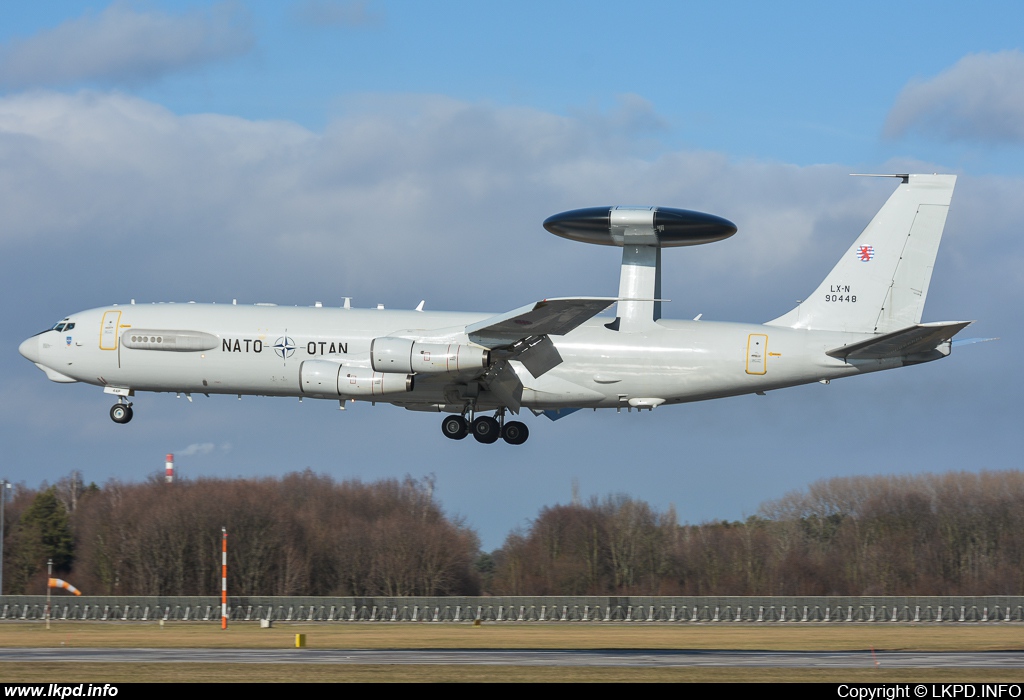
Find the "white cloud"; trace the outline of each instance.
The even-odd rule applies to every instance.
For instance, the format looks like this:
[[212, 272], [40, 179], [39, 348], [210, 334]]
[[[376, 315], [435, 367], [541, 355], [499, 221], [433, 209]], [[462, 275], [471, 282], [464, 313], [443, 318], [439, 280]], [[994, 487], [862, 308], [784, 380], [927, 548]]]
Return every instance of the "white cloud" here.
[[[647, 203], [709, 211], [737, 222], [740, 232], [726, 242], [665, 252], [666, 316], [759, 321], [776, 316], [814, 288], [891, 192], [891, 182], [847, 177], [848, 168], [731, 160], [714, 152], [675, 150], [644, 158], [629, 136], [634, 124], [615, 113], [574, 118], [531, 109], [468, 103], [435, 96], [365, 97], [319, 133], [286, 121], [254, 121], [219, 115], [178, 116], [150, 102], [121, 94], [83, 92], [75, 95], [35, 92], [0, 98], [0, 252], [20, 262], [8, 284], [45, 290], [55, 305], [43, 315], [57, 319], [77, 306], [129, 300], [231, 300], [338, 304], [348, 294], [357, 306], [413, 306], [426, 297], [428, 308], [501, 311], [544, 296], [616, 293], [619, 256], [617, 249], [572, 243], [545, 233], [540, 222], [557, 211], [600, 204]], [[974, 246], [985, 250], [1017, 211], [995, 198], [985, 200]], [[1021, 246], [1011, 242], [999, 259], [1011, 258]]]
[[596, 133], [600, 133], [604, 138], [612, 139], [631, 138], [647, 134], [667, 131], [670, 125], [669, 121], [657, 113], [654, 104], [642, 96], [632, 93], [624, 93], [615, 96], [614, 105], [610, 111], [606, 112], [594, 110], [575, 110], [571, 113]]
[[180, 457], [189, 457], [199, 455], [206, 455], [212, 453], [216, 448], [216, 444], [207, 442], [208, 443], [192, 443], [185, 448], [174, 453], [176, 455]]
[[885, 134], [894, 138], [915, 130], [942, 139], [992, 143], [1009, 142], [1024, 142], [1024, 53], [1018, 50], [967, 55], [934, 78], [912, 82], [903, 89], [889, 113], [885, 127]]
[[[480, 284], [492, 279], [500, 258], [507, 284], [543, 286], [543, 277], [586, 279], [586, 268], [565, 268], [565, 263], [586, 256], [607, 260], [613, 272], [618, 260], [612, 249], [587, 249], [550, 236], [539, 226], [544, 217], [560, 210], [603, 203], [646, 202], [708, 210], [736, 220], [743, 226], [739, 245], [700, 255], [717, 270], [730, 264], [726, 258], [774, 250], [774, 255], [753, 258], [756, 268], [781, 264], [800, 253], [793, 243], [810, 237], [817, 217], [843, 210], [864, 185], [841, 176], [839, 169], [733, 164], [717, 153], [679, 151], [644, 160], [630, 152], [628, 134], [635, 125], [616, 110], [605, 119], [564, 117], [529, 109], [471, 104], [433, 96], [409, 96], [399, 99], [365, 99], [319, 134], [287, 122], [260, 122], [216, 115], [178, 116], [154, 104], [127, 95], [31, 93], [0, 99], [0, 206], [5, 211], [0, 246], [31, 239], [69, 245], [85, 239], [106, 250], [127, 246], [152, 253], [153, 273], [167, 277], [184, 268], [218, 278], [258, 274], [273, 291], [275, 280], [307, 277], [337, 280], [338, 294], [372, 286], [380, 290], [382, 269], [408, 284], [437, 284], [426, 271], [450, 269]], [[532, 270], [529, 281], [516, 268]]]
[[219, 445], [211, 442], [206, 442], [202, 443], [194, 443], [190, 444], [185, 448], [172, 453], [177, 457], [190, 457], [200, 455], [208, 455], [213, 453], [218, 450], [223, 453], [231, 452], [233, 445], [229, 442], [225, 442]]
[[27, 38], [13, 41], [0, 49], [0, 85], [16, 88], [65, 85], [87, 82], [127, 85], [143, 83], [178, 70], [191, 68], [248, 51], [255, 41], [247, 25], [247, 13], [235, 4], [219, 4], [207, 11], [193, 11], [177, 17], [159, 12], [140, 12], [116, 2], [97, 15], [89, 14]]

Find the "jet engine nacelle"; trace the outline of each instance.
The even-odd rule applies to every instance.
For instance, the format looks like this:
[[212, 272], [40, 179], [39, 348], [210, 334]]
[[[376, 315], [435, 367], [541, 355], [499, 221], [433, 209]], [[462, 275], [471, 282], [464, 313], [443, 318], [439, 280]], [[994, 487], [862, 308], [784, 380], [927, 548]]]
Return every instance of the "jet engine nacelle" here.
[[300, 385], [303, 392], [307, 394], [356, 398], [390, 396], [410, 392], [414, 386], [414, 378], [412, 374], [378, 372], [365, 368], [346, 367], [334, 362], [319, 360], [303, 361], [300, 370]]
[[371, 342], [370, 356], [372, 368], [377, 372], [400, 373], [451, 373], [486, 368], [490, 362], [490, 351], [484, 348], [468, 345], [423, 343], [404, 338], [390, 337], [378, 337]]

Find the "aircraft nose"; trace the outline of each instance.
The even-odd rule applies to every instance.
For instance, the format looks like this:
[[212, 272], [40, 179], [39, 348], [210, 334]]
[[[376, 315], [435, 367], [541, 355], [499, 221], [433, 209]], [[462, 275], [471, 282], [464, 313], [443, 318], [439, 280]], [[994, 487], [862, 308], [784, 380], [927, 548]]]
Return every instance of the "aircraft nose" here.
[[19, 353], [27, 359], [34, 363], [39, 363], [40, 359], [39, 344], [39, 340], [38, 336], [33, 336], [22, 342], [19, 347]]

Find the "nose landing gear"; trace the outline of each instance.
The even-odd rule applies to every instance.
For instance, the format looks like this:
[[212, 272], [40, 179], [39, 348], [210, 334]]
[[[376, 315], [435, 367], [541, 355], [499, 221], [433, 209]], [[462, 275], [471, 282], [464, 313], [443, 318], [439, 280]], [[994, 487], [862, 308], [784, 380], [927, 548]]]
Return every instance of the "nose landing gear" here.
[[131, 421], [133, 417], [133, 413], [132, 404], [122, 401], [118, 401], [120, 402], [111, 407], [110, 412], [111, 419], [116, 423], [121, 424], [125, 424]]

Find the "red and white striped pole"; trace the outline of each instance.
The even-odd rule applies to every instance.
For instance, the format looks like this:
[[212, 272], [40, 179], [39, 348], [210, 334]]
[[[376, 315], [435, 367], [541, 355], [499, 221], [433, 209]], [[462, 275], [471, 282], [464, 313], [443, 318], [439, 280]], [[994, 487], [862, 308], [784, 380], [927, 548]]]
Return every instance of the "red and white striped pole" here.
[[227, 629], [228, 623], [227, 590], [227, 535], [226, 528], [222, 527], [222, 583], [221, 598], [222, 606], [221, 615], [222, 629]]

